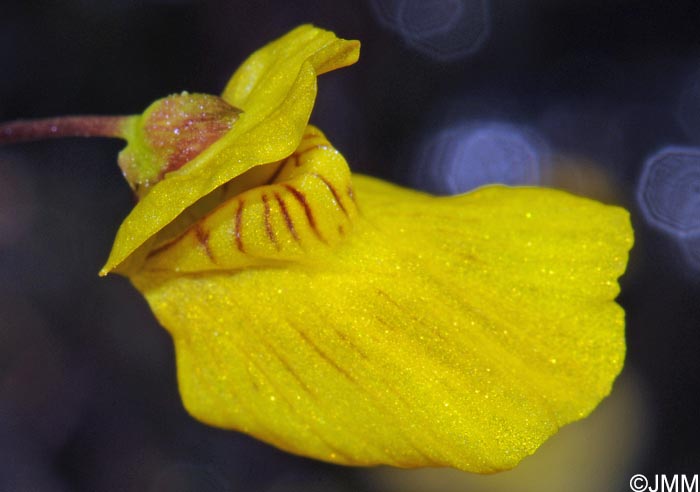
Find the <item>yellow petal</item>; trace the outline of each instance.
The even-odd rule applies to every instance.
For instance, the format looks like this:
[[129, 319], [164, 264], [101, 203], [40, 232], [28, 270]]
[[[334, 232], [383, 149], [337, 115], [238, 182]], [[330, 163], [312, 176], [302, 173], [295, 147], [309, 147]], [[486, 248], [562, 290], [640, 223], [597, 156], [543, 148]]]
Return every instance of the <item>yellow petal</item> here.
[[608, 394], [625, 356], [623, 311], [613, 302], [633, 238], [626, 211], [548, 189], [491, 187], [458, 197], [436, 198], [356, 175], [354, 181], [359, 212], [353, 233], [333, 247], [315, 251], [318, 262], [295, 262], [229, 271], [206, 270], [185, 275], [170, 271], [143, 270], [131, 278], [175, 341], [180, 389], [185, 406], [198, 419], [217, 426], [241, 430], [294, 453], [343, 464], [364, 465], [384, 463], [399, 466], [448, 466], [483, 473], [512, 468], [562, 425], [586, 415]]
[[236, 72], [224, 93], [223, 97], [244, 111], [229, 132], [180, 169], [168, 174], [145, 195], [121, 225], [108, 261], [101, 271], [101, 276], [116, 269], [123, 274], [138, 270], [150, 246], [149, 240], [197, 201], [228, 181], [257, 166], [278, 161], [290, 155], [298, 145], [312, 109], [316, 93], [316, 76], [321, 73], [353, 63], [359, 55], [359, 42], [337, 39], [333, 33], [310, 26], [302, 26], [258, 51]]
[[232, 105], [243, 109], [247, 113], [254, 114], [245, 120], [245, 125], [252, 126], [256, 124], [266, 115], [276, 110], [279, 105], [288, 95], [290, 89], [296, 78], [300, 66], [307, 62], [313, 66], [314, 73], [318, 75], [353, 64], [359, 59], [359, 42], [339, 39], [331, 32], [309, 25], [303, 25], [298, 27], [252, 54], [238, 69], [229, 81], [222, 94], [222, 98]]

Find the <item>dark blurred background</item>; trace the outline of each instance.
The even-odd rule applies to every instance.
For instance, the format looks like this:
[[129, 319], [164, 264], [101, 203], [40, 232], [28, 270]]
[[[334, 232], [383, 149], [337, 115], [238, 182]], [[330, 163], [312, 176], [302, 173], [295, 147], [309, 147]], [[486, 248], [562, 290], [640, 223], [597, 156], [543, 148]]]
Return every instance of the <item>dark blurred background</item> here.
[[630, 208], [637, 237], [620, 299], [627, 311], [628, 358], [613, 394], [589, 420], [569, 426], [514, 472], [484, 478], [450, 471], [407, 472], [387, 469], [366, 470], [337, 467], [289, 455], [238, 433], [209, 428], [186, 416], [178, 397], [170, 338], [156, 323], [140, 295], [122, 277], [97, 278], [119, 224], [134, 203], [115, 163], [120, 141], [68, 139], [0, 148], [0, 491], [234, 491], [627, 490], [631, 474], [700, 474], [700, 356], [700, 4], [696, 0], [641, 2], [618, 0], [340, 0], [328, 1], [65, 0], [59, 1], [3, 1], [0, 9], [0, 120], [58, 115], [138, 113], [157, 98], [183, 90], [218, 93], [239, 63], [253, 50], [301, 23], [310, 22], [363, 42], [359, 65], [323, 76], [313, 118], [347, 158], [354, 170], [440, 194], [459, 193], [489, 182], [554, 186]]

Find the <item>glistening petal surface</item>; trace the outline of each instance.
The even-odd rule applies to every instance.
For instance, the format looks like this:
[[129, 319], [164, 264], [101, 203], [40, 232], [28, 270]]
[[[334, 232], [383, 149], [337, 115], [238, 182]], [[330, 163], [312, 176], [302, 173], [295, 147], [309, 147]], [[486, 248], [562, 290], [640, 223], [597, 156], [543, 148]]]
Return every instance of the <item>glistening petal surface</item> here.
[[609, 392], [624, 360], [624, 314], [614, 300], [633, 238], [626, 211], [548, 189], [489, 187], [459, 197], [436, 198], [356, 175], [354, 185], [359, 214], [352, 234], [334, 247], [315, 251], [317, 261], [189, 273], [143, 270], [131, 277], [175, 342], [180, 390], [186, 407], [194, 417], [216, 426], [241, 430], [292, 452], [338, 463], [360, 465], [384, 463], [399, 466], [449, 466], [482, 473], [512, 468], [562, 425], [587, 415]]
[[154, 236], [194, 203], [228, 181], [254, 167], [280, 160], [291, 154], [298, 145], [316, 99], [316, 75], [356, 62], [359, 52], [359, 42], [337, 39], [333, 33], [307, 25], [296, 29], [252, 55], [233, 76], [222, 97], [244, 111], [231, 131], [177, 171], [168, 174], [139, 202], [121, 225], [108, 261], [101, 271], [102, 275], [116, 269], [125, 274], [138, 270]]

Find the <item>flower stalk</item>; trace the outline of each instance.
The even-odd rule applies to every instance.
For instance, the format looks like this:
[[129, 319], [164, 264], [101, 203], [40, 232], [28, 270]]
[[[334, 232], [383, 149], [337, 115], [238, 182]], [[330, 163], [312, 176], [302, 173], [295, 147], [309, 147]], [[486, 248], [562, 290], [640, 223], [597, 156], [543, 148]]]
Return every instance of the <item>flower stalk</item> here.
[[0, 124], [0, 145], [56, 138], [75, 137], [101, 137], [126, 139], [124, 132], [127, 122], [134, 116], [120, 115], [113, 116], [70, 116], [39, 119], [18, 120]]

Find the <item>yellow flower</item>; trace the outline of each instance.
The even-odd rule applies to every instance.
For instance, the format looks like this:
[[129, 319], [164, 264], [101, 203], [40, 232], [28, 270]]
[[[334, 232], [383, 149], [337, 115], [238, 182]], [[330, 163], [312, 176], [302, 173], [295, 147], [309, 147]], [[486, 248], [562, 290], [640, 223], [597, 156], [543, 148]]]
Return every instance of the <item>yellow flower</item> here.
[[[626, 211], [550, 189], [490, 186], [462, 196], [438, 198], [351, 173], [343, 157], [308, 120], [315, 100], [317, 75], [356, 62], [360, 45], [311, 26], [301, 26], [256, 52], [236, 71], [220, 98], [204, 103], [193, 94], [165, 100], [121, 126], [130, 141], [119, 162], [141, 199], [122, 225], [102, 274], [116, 271], [129, 277], [175, 342], [179, 386], [185, 407], [196, 418], [211, 425], [245, 432], [290, 452], [346, 465], [447, 466], [483, 473], [512, 468], [563, 425], [588, 415], [609, 391], [624, 362], [624, 312], [614, 301], [633, 238]], [[157, 121], [173, 125], [171, 134], [202, 125], [185, 146], [174, 137], [153, 137]], [[190, 118], [188, 111], [206, 106], [209, 118]]]

